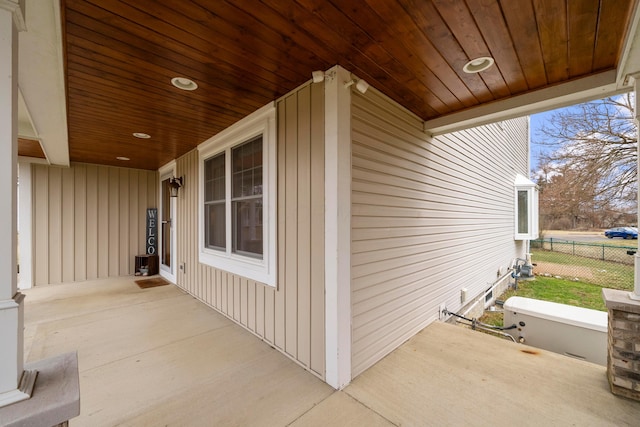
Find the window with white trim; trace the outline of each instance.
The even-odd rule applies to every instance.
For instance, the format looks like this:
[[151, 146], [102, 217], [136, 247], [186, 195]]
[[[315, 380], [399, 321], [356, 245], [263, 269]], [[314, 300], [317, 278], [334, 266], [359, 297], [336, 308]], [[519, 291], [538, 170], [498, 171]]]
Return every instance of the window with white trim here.
[[199, 146], [201, 183], [200, 194], [200, 249], [199, 258], [202, 263], [274, 286], [276, 282], [276, 165], [275, 109], [270, 104]]
[[515, 191], [515, 240], [530, 240], [537, 239], [539, 234], [538, 225], [538, 189], [536, 184], [525, 177], [518, 174], [514, 183]]

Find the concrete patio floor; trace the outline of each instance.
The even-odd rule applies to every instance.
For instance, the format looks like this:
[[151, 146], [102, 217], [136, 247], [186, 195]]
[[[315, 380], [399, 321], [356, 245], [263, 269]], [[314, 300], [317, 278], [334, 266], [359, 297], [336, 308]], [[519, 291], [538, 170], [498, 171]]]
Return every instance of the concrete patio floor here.
[[71, 351], [78, 350], [81, 396], [81, 415], [70, 421], [70, 426], [156, 426], [161, 425], [194, 426], [509, 426], [640, 426], [640, 403], [617, 397], [609, 392], [605, 368], [447, 324], [435, 322], [338, 392], [233, 322], [172, 285], [140, 290], [132, 277], [43, 287], [25, 291], [25, 354], [29, 362]]

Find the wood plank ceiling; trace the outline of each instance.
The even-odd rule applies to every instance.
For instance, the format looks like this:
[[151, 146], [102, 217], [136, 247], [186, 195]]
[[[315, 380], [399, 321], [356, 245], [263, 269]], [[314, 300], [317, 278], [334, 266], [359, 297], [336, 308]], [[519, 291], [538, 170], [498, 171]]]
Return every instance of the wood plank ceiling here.
[[[310, 79], [312, 70], [325, 70], [338, 63], [425, 120], [615, 68], [618, 64], [626, 30], [636, 0], [231, 0], [172, 0], [136, 2], [113, 0], [62, 0], [62, 14], [65, 43], [70, 160], [155, 170], [263, 105], [283, 95]], [[468, 75], [461, 70], [470, 59], [486, 56], [495, 58], [495, 67], [481, 73]], [[169, 81], [176, 76], [188, 77], [198, 83], [199, 89], [189, 92], [174, 88]], [[135, 139], [133, 132], [149, 133], [150, 139]], [[115, 159], [120, 156], [131, 158], [126, 162]]]

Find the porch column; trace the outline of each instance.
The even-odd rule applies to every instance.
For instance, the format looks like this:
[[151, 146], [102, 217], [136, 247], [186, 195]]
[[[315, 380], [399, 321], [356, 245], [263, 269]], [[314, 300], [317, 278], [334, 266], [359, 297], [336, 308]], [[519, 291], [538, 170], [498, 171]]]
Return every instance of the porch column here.
[[351, 74], [337, 65], [328, 71], [325, 78], [325, 326], [326, 348], [326, 383], [339, 390], [351, 381], [351, 262], [351, 209], [351, 91], [343, 85], [351, 79]]
[[[638, 239], [638, 249], [634, 257], [634, 265], [635, 269], [634, 273], [634, 291], [629, 294], [630, 298], [634, 300], [640, 300], [640, 239]], [[640, 75], [633, 76], [635, 101], [634, 112], [634, 119], [636, 126], [636, 138], [638, 142], [640, 142], [640, 132], [638, 132], [638, 127], [640, 123], [640, 110], [639, 112], [640, 101], [638, 98], [640, 90], [638, 79]], [[640, 143], [637, 144], [637, 178], [639, 185], [640, 183]], [[640, 220], [640, 190], [637, 197], [637, 221]]]
[[35, 380], [35, 374], [23, 375], [23, 302], [24, 296], [17, 291], [17, 136], [18, 62], [18, 31], [24, 30], [24, 0], [0, 0], [0, 196], [4, 200], [0, 204], [0, 349], [0, 407], [28, 399]]
[[[640, 401], [640, 246], [634, 257], [635, 264], [634, 291], [630, 292], [603, 288], [602, 292], [604, 300], [608, 310], [608, 340], [607, 375], [611, 390], [613, 394]], [[638, 98], [639, 92], [638, 78], [640, 75], [633, 76], [635, 96], [634, 118], [637, 126], [639, 122], [640, 114], [638, 107], [640, 103]], [[638, 212], [640, 215], [640, 195], [638, 201]], [[637, 166], [640, 173], [640, 157]], [[637, 152], [640, 154], [640, 144]]]

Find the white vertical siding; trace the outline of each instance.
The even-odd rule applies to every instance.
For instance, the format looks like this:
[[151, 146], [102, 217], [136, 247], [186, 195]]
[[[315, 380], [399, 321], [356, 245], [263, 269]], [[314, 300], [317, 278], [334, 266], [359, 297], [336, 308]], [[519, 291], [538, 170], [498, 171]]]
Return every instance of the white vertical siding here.
[[356, 376], [438, 317], [439, 304], [444, 302], [451, 311], [461, 307], [460, 290], [467, 287], [471, 296], [481, 293], [496, 279], [499, 267], [506, 268], [514, 257], [523, 255], [521, 245], [513, 240], [514, 208], [513, 183], [516, 173], [527, 174], [528, 142], [527, 120], [524, 118], [445, 135], [431, 140], [423, 133], [422, 122], [374, 91], [370, 91], [364, 96], [354, 95], [352, 126], [352, 310], [353, 322], [352, 373]]
[[277, 289], [227, 272], [198, 263], [198, 168], [198, 154], [195, 150], [176, 160], [176, 175], [185, 177], [185, 183], [178, 198], [177, 238], [178, 262], [182, 269], [178, 269], [177, 281], [179, 286], [263, 339], [323, 379], [325, 369], [324, 330], [324, 96], [322, 84], [303, 87], [277, 102], [278, 140], [277, 152], [278, 206], [278, 276]]
[[157, 172], [84, 164], [73, 164], [69, 169], [35, 164], [32, 167], [34, 243], [33, 269], [35, 285], [80, 281], [98, 278], [133, 274], [135, 255], [145, 252], [145, 221], [147, 208], [156, 207]]

